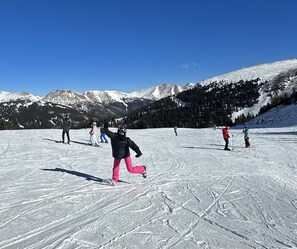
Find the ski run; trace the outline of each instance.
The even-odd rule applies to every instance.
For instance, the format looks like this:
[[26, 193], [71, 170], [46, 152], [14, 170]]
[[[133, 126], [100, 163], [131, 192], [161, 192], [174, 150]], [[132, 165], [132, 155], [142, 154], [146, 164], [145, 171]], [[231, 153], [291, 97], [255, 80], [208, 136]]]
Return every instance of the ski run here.
[[100, 143], [100, 147], [93, 147], [88, 144], [89, 137], [88, 129], [70, 130], [71, 142], [70, 146], [55, 142], [61, 140], [61, 130], [5, 130], [0, 132], [0, 248], [4, 249], [97, 248], [124, 248], [131, 249], [149, 248], [175, 249], [208, 248], [227, 248], [234, 249], [257, 248], [269, 249], [276, 248], [297, 248], [297, 125], [278, 128], [250, 128], [250, 136], [251, 148], [245, 148], [242, 129], [231, 128], [230, 151], [225, 151], [221, 128], [213, 129], [188, 129], [178, 128], [178, 136], [175, 136], [173, 128], [134, 130], [128, 130], [127, 135], [137, 143], [144, 155], [135, 159], [135, 153], [130, 149], [133, 165], [148, 165], [148, 176], [145, 180], [141, 175], [129, 173], [122, 159], [120, 174], [120, 181], [115, 187], [106, 184], [111, 177], [113, 161], [110, 143]]

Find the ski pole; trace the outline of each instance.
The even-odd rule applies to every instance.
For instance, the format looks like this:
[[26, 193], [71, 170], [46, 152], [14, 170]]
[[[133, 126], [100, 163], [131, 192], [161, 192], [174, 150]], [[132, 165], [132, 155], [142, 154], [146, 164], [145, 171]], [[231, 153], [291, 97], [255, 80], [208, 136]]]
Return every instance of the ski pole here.
[[234, 135], [232, 133], [232, 148], [234, 151]]

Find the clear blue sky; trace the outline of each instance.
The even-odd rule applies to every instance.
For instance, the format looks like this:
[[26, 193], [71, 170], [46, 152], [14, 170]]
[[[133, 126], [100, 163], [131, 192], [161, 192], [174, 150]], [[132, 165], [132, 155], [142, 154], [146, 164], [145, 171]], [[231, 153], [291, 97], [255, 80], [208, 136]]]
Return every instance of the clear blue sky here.
[[0, 0], [0, 91], [16, 92], [25, 91], [42, 96], [56, 89], [70, 89], [81, 93], [87, 90], [113, 90], [129, 92], [150, 87], [160, 83], [177, 83], [183, 86], [189, 82], [197, 82], [242, 68], [264, 63], [293, 58], [297, 58], [297, 0], [126, 0]]

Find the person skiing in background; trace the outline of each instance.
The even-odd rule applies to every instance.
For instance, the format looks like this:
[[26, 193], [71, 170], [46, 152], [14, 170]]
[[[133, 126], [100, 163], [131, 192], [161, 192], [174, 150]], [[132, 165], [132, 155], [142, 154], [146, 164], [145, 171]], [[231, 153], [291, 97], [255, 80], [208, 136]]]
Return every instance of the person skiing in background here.
[[104, 143], [108, 143], [108, 141], [105, 135], [104, 128], [105, 127], [101, 127], [100, 130], [100, 139], [101, 143], [106, 142]]
[[177, 135], [177, 126], [174, 126], [174, 130], [176, 137]]
[[229, 137], [230, 139], [229, 131], [229, 127], [227, 126], [222, 129], [223, 137], [224, 141], [225, 139], [225, 146], [224, 150], [229, 150], [230, 152], [229, 146], [228, 148], [229, 142]]
[[62, 139], [62, 142], [65, 143], [65, 133], [67, 136], [67, 143], [70, 144], [70, 137], [69, 133], [70, 127], [70, 122], [68, 118], [64, 118], [63, 123]]
[[246, 148], [250, 147], [249, 136], [249, 130], [246, 126], [243, 130], [244, 136], [245, 146]]
[[130, 148], [134, 151], [136, 152], [136, 157], [140, 157], [142, 154], [139, 148], [130, 138], [126, 136], [126, 131], [127, 133], [125, 126], [121, 125], [118, 128], [117, 132], [112, 132], [108, 129], [108, 125], [104, 123], [104, 131], [107, 136], [111, 139], [112, 153], [112, 155], [114, 158], [112, 177], [112, 184], [114, 185], [119, 181], [119, 177], [120, 163], [122, 159], [124, 159], [128, 172], [135, 174], [141, 174], [145, 178], [147, 177], [146, 170], [146, 166], [132, 166], [132, 161], [130, 155]]
[[96, 122], [93, 122], [91, 126], [90, 136], [91, 145], [97, 147], [99, 146], [97, 139], [98, 134], [97, 133], [97, 126]]

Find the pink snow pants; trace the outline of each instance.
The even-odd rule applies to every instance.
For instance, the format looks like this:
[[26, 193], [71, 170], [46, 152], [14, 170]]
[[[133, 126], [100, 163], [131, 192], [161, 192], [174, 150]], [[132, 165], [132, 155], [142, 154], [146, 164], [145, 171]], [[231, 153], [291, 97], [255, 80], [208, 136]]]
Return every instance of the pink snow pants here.
[[[145, 167], [143, 166], [132, 166], [132, 164], [131, 157], [129, 156], [125, 158], [124, 158], [127, 170], [131, 173], [140, 174], [144, 173]], [[113, 174], [112, 179], [116, 182], [118, 182], [119, 178], [119, 174], [120, 166], [121, 159], [115, 159], [114, 157]]]

